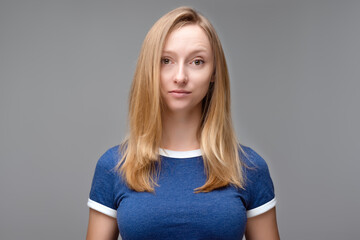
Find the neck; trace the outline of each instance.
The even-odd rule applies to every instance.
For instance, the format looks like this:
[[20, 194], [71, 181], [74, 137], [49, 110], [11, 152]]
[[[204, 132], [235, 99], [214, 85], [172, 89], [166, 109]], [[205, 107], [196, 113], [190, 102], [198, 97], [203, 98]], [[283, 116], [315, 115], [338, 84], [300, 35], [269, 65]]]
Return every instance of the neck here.
[[177, 151], [185, 151], [199, 149], [200, 147], [200, 143], [198, 138], [197, 133], [200, 126], [201, 114], [201, 109], [198, 109], [191, 112], [172, 112], [165, 110], [162, 115], [163, 131], [161, 145], [162, 148]]

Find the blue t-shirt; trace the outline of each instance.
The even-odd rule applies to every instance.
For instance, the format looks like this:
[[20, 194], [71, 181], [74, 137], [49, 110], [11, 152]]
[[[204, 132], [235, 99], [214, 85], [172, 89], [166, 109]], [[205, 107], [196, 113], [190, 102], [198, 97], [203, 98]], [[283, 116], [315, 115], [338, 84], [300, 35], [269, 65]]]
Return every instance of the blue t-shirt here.
[[247, 166], [244, 170], [246, 180], [245, 185], [245, 190], [236, 188], [230, 185], [207, 193], [194, 193], [194, 189], [203, 185], [206, 181], [206, 176], [200, 150], [196, 150], [183, 152], [160, 149], [161, 161], [161, 168], [159, 178], [157, 182], [159, 186], [155, 186], [155, 193], [133, 191], [127, 187], [124, 181], [114, 168], [119, 160], [119, 146], [115, 146], [102, 155], [97, 163], [91, 187], [88, 203], [89, 207], [117, 219], [119, 231], [123, 240], [148, 239], [243, 239], [247, 218], [259, 215], [269, 210], [275, 206], [276, 202], [273, 185], [266, 162], [251, 148], [242, 146], [246, 155], [241, 154], [240, 156]]

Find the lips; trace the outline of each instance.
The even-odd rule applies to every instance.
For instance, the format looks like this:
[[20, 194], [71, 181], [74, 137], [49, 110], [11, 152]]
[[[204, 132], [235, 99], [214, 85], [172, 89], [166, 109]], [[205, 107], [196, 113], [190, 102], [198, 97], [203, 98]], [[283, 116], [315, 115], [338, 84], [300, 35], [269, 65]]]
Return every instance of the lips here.
[[180, 90], [173, 90], [168, 92], [170, 93], [185, 94], [190, 94], [191, 92], [190, 91]]
[[190, 91], [182, 90], [171, 90], [173, 91], [169, 91], [169, 94], [173, 97], [179, 99], [185, 98], [190, 95], [191, 92]]

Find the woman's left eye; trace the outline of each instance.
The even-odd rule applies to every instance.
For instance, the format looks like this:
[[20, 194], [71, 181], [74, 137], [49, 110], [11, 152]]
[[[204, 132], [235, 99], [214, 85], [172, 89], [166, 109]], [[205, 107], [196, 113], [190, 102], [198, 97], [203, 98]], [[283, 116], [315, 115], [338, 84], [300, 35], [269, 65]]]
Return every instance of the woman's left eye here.
[[197, 59], [192, 62], [196, 65], [200, 65], [204, 63], [204, 61], [200, 59]]

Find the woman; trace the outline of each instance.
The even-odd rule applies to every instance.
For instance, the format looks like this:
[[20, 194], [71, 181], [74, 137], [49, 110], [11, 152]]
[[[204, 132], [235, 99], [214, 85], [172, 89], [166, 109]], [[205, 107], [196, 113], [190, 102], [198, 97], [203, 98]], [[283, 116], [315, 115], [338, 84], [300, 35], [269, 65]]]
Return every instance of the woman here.
[[122, 239], [241, 239], [245, 233], [247, 239], [279, 239], [276, 220], [274, 190], [267, 166], [264, 160], [251, 149], [238, 144], [232, 125], [230, 110], [230, 89], [228, 72], [222, 46], [214, 29], [208, 20], [191, 8], [181, 7], [166, 14], [155, 23], [146, 36], [140, 54], [130, 94], [129, 109], [129, 118], [130, 132], [124, 143], [108, 150], [98, 161], [92, 183], [88, 205], [90, 209], [87, 239], [117, 239], [120, 230]]

